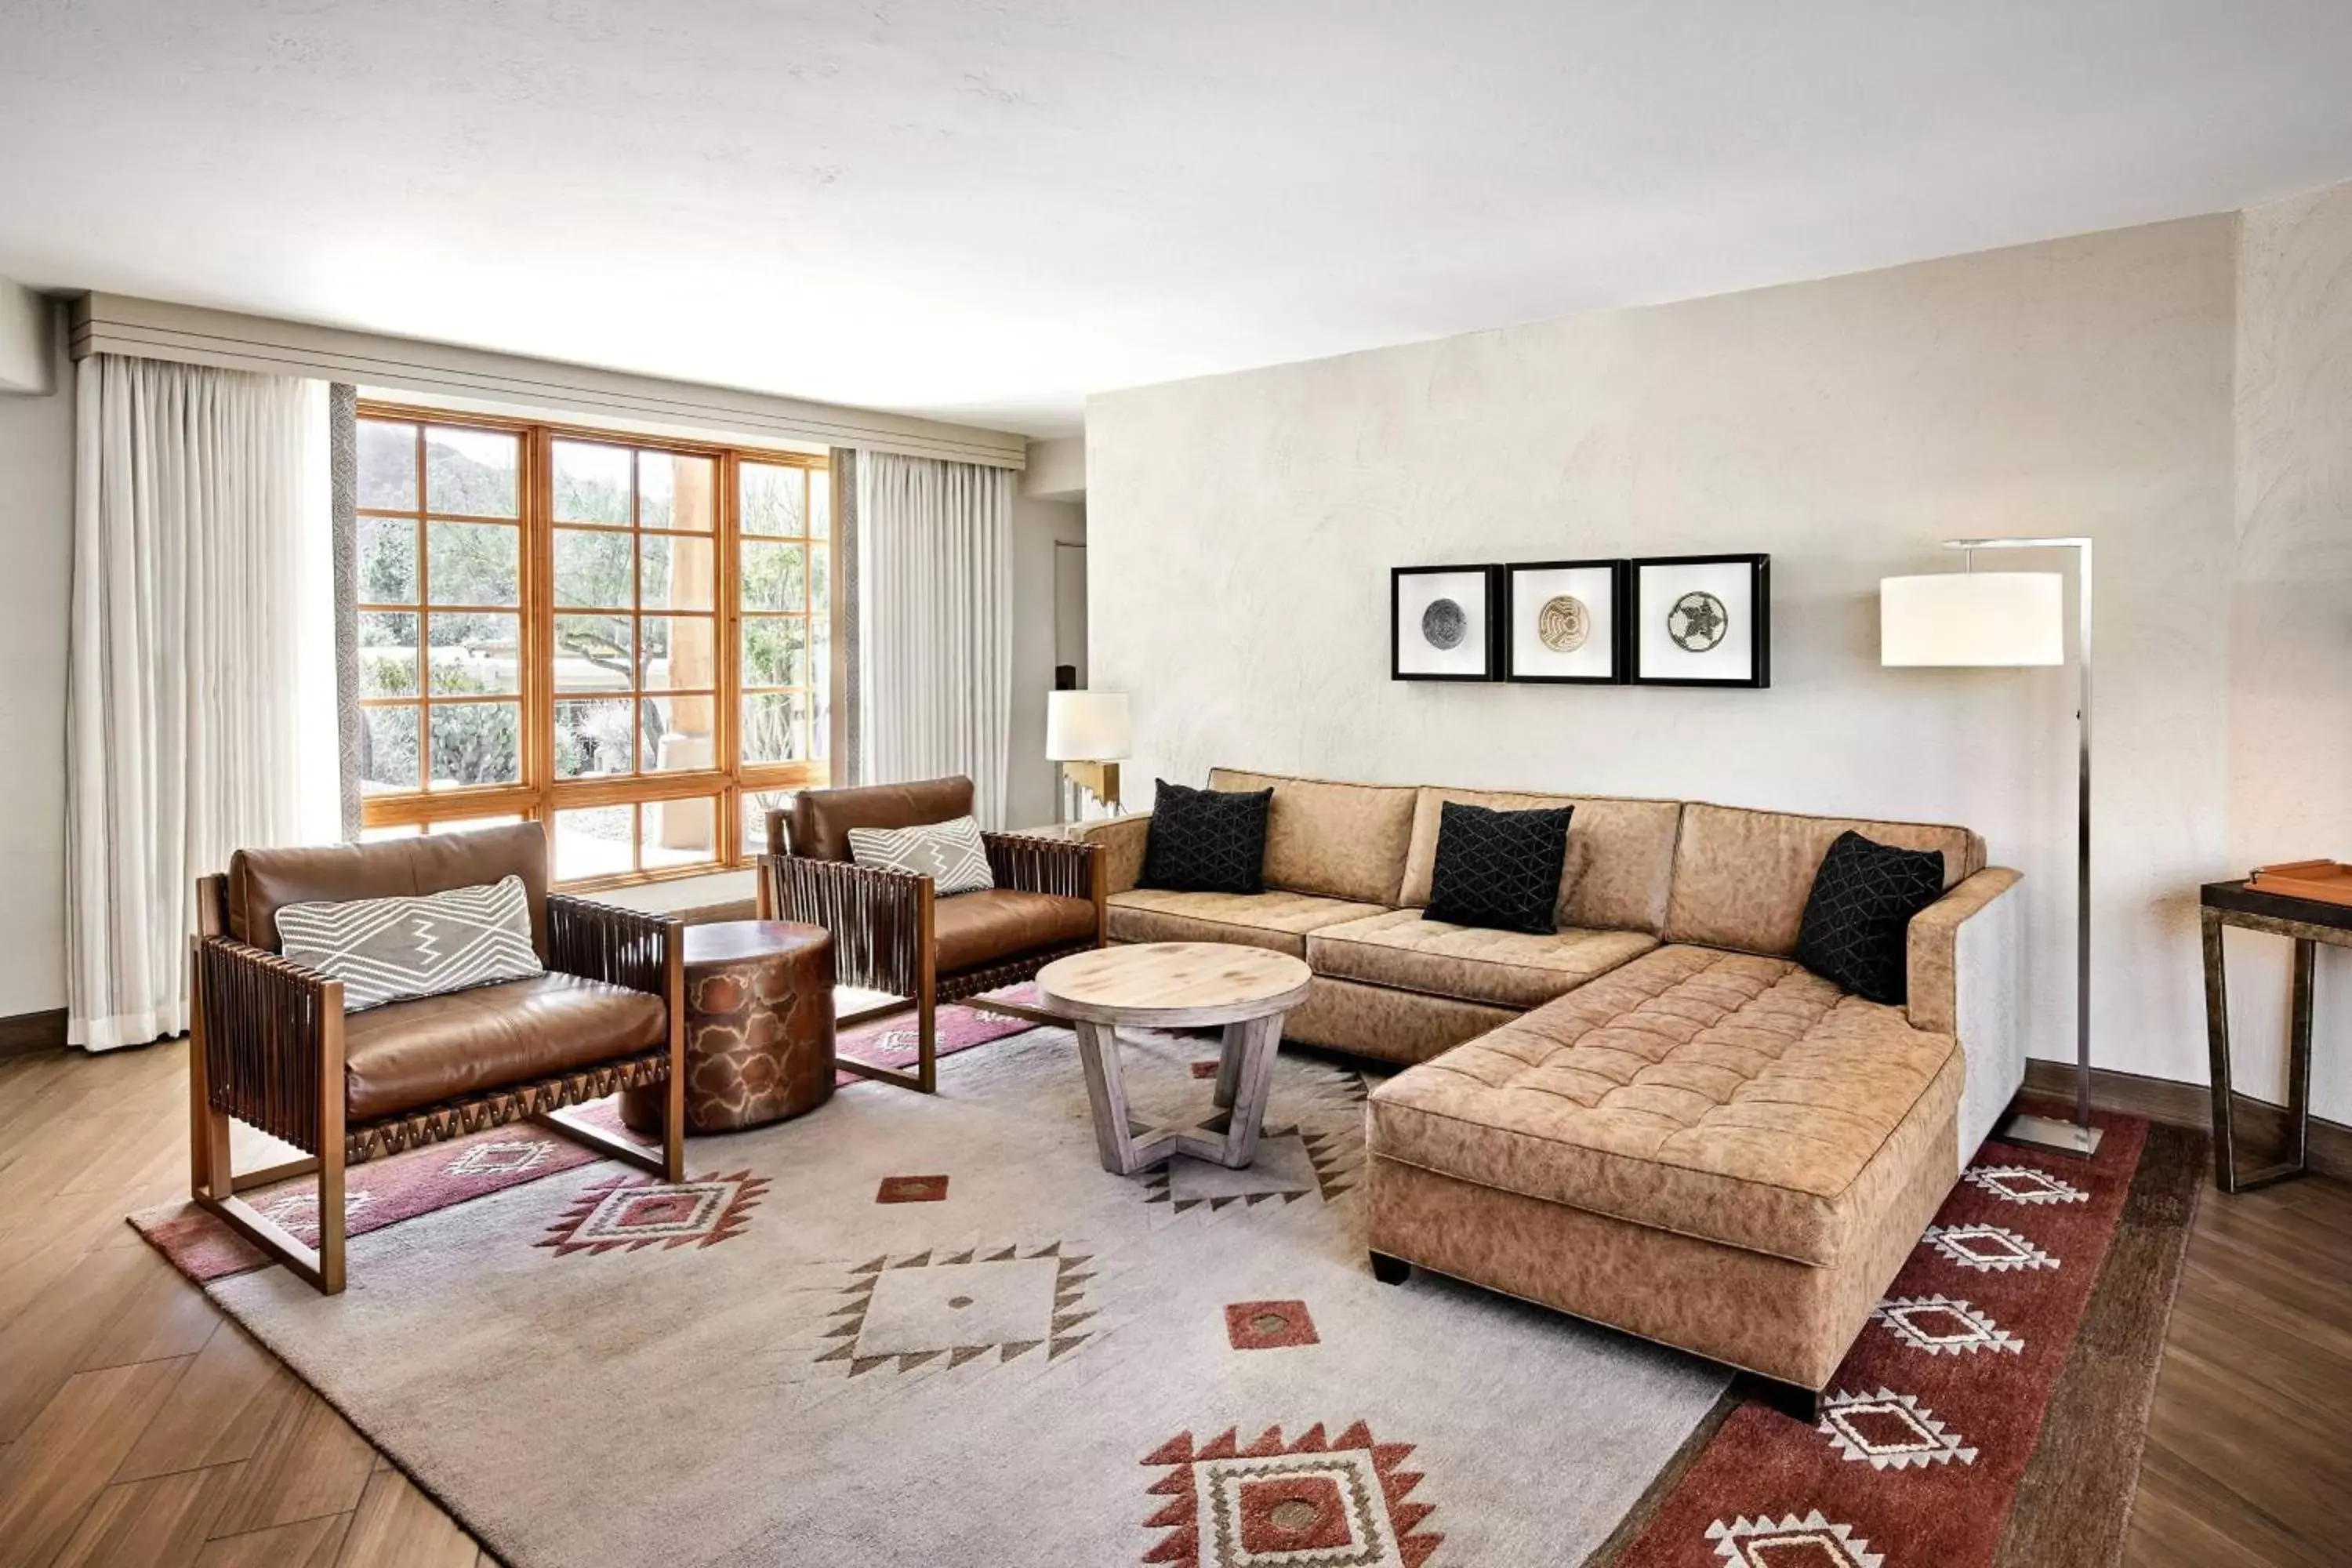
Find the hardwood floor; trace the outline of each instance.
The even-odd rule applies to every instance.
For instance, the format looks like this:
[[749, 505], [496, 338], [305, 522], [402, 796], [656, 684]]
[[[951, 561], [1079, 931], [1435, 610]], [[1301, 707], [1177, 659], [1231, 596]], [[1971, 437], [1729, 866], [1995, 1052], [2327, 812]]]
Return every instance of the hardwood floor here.
[[[94, 1058], [70, 1053], [0, 1059], [0, 1568], [109, 1564], [216, 1568], [473, 1568], [494, 1561], [338, 1415], [178, 1276], [121, 1221], [128, 1211], [180, 1200], [188, 1171], [184, 1047], [169, 1045]], [[2352, 1538], [2352, 1184], [2316, 1177], [2233, 1198], [2204, 1194], [2168, 1342], [2126, 1558], [2139, 1568], [2339, 1564]]]

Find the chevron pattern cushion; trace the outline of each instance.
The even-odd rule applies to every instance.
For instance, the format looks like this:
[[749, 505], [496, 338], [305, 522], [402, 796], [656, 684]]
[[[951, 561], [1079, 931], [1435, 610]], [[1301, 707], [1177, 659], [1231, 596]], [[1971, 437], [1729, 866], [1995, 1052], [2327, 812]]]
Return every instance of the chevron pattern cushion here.
[[1265, 891], [1265, 863], [1272, 788], [1252, 791], [1201, 790], [1157, 780], [1139, 887], [1169, 890], [1255, 895]]
[[1940, 850], [1910, 850], [1882, 845], [1849, 829], [1832, 843], [1814, 879], [1803, 914], [1795, 957], [1805, 968], [1870, 1001], [1899, 1006], [1907, 1002], [1907, 928], [1910, 919], [1942, 896], [1946, 861]]
[[1507, 812], [1449, 800], [1443, 805], [1426, 919], [1463, 926], [1544, 934], [1554, 932], [1572, 806]]
[[423, 895], [286, 905], [277, 911], [276, 921], [285, 957], [344, 984], [347, 1014], [385, 1004], [541, 975], [544, 971], [534, 948], [527, 894], [520, 878], [510, 874], [497, 882]]
[[995, 885], [977, 819], [968, 816], [945, 822], [902, 828], [850, 828], [847, 835], [854, 862], [860, 865], [931, 877], [939, 897], [992, 889]]

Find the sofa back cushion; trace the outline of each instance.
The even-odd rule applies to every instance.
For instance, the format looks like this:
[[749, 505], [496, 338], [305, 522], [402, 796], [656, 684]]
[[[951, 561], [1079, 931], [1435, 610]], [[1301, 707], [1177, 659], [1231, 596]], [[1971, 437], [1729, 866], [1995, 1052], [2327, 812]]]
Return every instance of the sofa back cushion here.
[[1444, 804], [1452, 802], [1508, 811], [1573, 806], [1557, 924], [1560, 927], [1661, 931], [1666, 916], [1680, 805], [1679, 802], [1425, 787], [1418, 795], [1400, 904], [1421, 908], [1428, 903]]
[[227, 933], [236, 940], [274, 952], [283, 952], [275, 918], [278, 908], [293, 903], [333, 903], [387, 897], [412, 897], [498, 882], [509, 874], [520, 879], [529, 908], [533, 948], [542, 964], [548, 958], [546, 915], [548, 850], [545, 828], [538, 822], [369, 843], [236, 851], [227, 873]]
[[1838, 837], [1850, 830], [1881, 845], [1944, 853], [1944, 886], [1947, 890], [1984, 866], [1983, 841], [1966, 828], [1948, 826], [1816, 816], [1690, 803], [1685, 806], [1664, 938], [1668, 943], [1689, 943], [1785, 958], [1795, 954], [1807, 899], [1825, 855]]
[[1337, 783], [1220, 769], [1211, 771], [1210, 788], [1223, 791], [1273, 790], [1267, 829], [1265, 879], [1269, 887], [1389, 907], [1396, 906], [1412, 835], [1418, 791], [1412, 786], [1388, 786]]

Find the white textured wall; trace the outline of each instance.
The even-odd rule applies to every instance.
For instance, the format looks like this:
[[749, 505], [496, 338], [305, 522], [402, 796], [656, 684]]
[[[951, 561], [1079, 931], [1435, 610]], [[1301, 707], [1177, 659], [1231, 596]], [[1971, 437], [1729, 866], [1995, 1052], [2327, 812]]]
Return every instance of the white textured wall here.
[[[2317, 856], [2352, 860], [2352, 184], [2245, 213], [2239, 263], [2237, 561], [2231, 648], [2230, 868]], [[2235, 1071], [2240, 1086], [2273, 1100], [2283, 1099], [2288, 945], [2274, 938], [2236, 932], [2230, 937]], [[2352, 952], [2320, 949], [2314, 1100], [2326, 1115], [2352, 1121]]]
[[[2218, 216], [1661, 308], [1599, 314], [1093, 398], [1087, 419], [1095, 684], [1133, 694], [1139, 777], [1199, 783], [1213, 763], [1355, 778], [1624, 793], [1969, 823], [2028, 879], [2029, 1042], [2037, 1056], [2072, 1056], [2072, 671], [1887, 671], [1876, 664], [1876, 581], [1885, 574], [1956, 566], [1935, 544], [1952, 534], [2088, 532], [2099, 541], [2096, 1058], [2102, 1066], [2192, 1079], [2204, 1072], [2194, 887], [2227, 868], [2236, 218]], [[1774, 555], [1774, 687], [1768, 692], [1410, 684], [1386, 679], [1391, 565], [1752, 550]]]
[[6, 747], [0, 774], [0, 1016], [58, 1008], [65, 1005], [64, 949], [65, 703], [72, 527], [73, 468], [72, 377], [58, 321], [50, 321], [48, 392], [43, 395], [0, 392], [0, 731]]

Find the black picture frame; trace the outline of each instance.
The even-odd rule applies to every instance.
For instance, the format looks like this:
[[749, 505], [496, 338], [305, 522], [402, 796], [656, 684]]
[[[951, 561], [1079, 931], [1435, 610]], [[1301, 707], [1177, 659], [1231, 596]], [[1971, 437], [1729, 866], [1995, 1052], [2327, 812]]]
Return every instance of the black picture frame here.
[[[1559, 685], [1621, 685], [1630, 681], [1630, 563], [1623, 559], [1600, 558], [1574, 560], [1510, 563], [1501, 565], [1500, 612], [1497, 621], [1504, 679], [1514, 683]], [[1543, 572], [1605, 570], [1610, 575], [1610, 672], [1605, 675], [1549, 674], [1521, 667], [1516, 633], [1519, 610], [1517, 588], [1520, 574]]]
[[[1637, 558], [1628, 561], [1628, 602], [1627, 628], [1632, 683], [1642, 685], [1733, 689], [1765, 689], [1770, 686], [1770, 556], [1762, 552]], [[1670, 574], [1679, 568], [1745, 567], [1749, 607], [1748, 669], [1746, 675], [1727, 678], [1682, 673], [1679, 668], [1644, 651], [1650, 605], [1644, 596], [1646, 574]]]
[[[1390, 602], [1391, 616], [1391, 680], [1490, 683], [1499, 679], [1502, 649], [1499, 637], [1501, 567], [1493, 563], [1457, 564], [1391, 568]], [[1476, 673], [1405, 669], [1402, 608], [1406, 580], [1414, 576], [1476, 576], [1482, 621], [1478, 646], [1484, 667]]]

